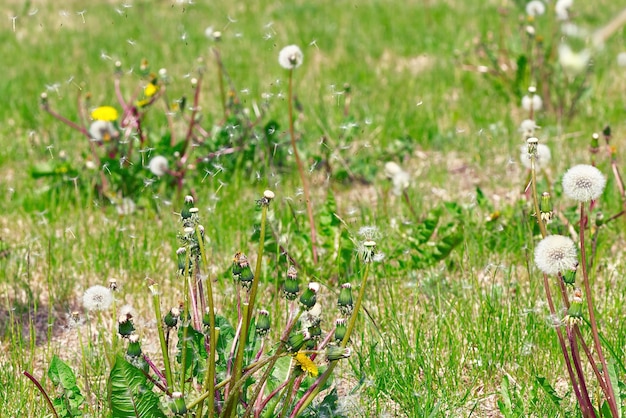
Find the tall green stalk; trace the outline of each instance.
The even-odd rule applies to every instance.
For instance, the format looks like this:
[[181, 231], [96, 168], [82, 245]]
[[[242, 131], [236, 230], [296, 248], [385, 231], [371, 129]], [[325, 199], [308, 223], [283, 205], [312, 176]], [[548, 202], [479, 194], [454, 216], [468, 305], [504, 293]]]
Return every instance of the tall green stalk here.
[[172, 390], [173, 386], [173, 381], [169, 357], [168, 347], [165, 340], [164, 325], [161, 315], [160, 304], [160, 300], [158, 286], [155, 282], [149, 285], [150, 292], [152, 291], [154, 312], [156, 320], [160, 344], [164, 363], [166, 380], [168, 388], [168, 390]]

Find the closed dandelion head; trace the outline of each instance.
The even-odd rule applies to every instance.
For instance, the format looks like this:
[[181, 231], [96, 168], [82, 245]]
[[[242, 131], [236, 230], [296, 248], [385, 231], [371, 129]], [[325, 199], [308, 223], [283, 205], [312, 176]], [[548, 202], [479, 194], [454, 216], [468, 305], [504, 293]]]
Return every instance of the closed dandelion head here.
[[606, 178], [596, 167], [584, 164], [580, 164], [571, 168], [564, 174], [562, 182], [564, 193], [569, 197], [580, 202], [587, 202], [591, 200], [596, 200], [602, 194], [606, 184]]
[[109, 308], [113, 302], [113, 295], [110, 289], [106, 287], [100, 285], [96, 285], [87, 289], [83, 295], [83, 305], [87, 310], [92, 311], [100, 311], [105, 310]]
[[[541, 143], [536, 145], [536, 149], [535, 166], [536, 169], [542, 169], [547, 167], [550, 161], [551, 157], [551, 153], [550, 148], [546, 145]], [[523, 166], [527, 168], [527, 169], [531, 169], [531, 156], [529, 153], [529, 145], [522, 145], [520, 148], [520, 160]]]
[[410, 175], [400, 167], [397, 163], [393, 162], [386, 162], [385, 165], [384, 171], [387, 178], [391, 179], [393, 186], [393, 193], [396, 195], [401, 195], [410, 185]]
[[288, 300], [295, 300], [299, 293], [300, 289], [298, 278], [298, 273], [296, 269], [293, 265], [289, 265], [285, 281], [283, 287], [283, 293], [284, 297]]
[[148, 169], [156, 176], [160, 177], [167, 173], [168, 167], [168, 161], [166, 157], [158, 155], [158, 156], [153, 157], [150, 161], [148, 165]]
[[300, 66], [303, 62], [303, 54], [300, 48], [296, 45], [290, 45], [285, 47], [280, 51], [278, 61], [280, 65], [284, 68], [289, 70], [294, 69]]
[[314, 307], [317, 301], [317, 293], [320, 288], [320, 284], [316, 282], [310, 282], [307, 288], [302, 294], [299, 301], [304, 310], [309, 310]]
[[574, 270], [578, 264], [577, 248], [575, 244], [570, 238], [559, 235], [551, 235], [542, 239], [537, 245], [535, 249], [534, 256], [535, 264], [544, 274], [555, 275], [560, 272], [564, 272]]

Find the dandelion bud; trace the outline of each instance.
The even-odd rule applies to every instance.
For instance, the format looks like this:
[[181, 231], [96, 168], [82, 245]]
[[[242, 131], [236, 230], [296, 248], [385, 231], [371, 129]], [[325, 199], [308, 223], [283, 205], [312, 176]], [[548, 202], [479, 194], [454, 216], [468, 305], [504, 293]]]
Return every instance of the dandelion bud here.
[[172, 400], [170, 403], [170, 410], [177, 416], [182, 416], [187, 414], [187, 409], [183, 395], [181, 392], [172, 392]]
[[300, 303], [304, 309], [309, 310], [316, 304], [317, 299], [316, 295], [320, 287], [319, 283], [310, 282], [306, 290], [302, 294], [300, 298]]
[[250, 289], [254, 276], [249, 264], [248, 260], [245, 254], [241, 253], [237, 253], [236, 256], [237, 257], [233, 264], [233, 274], [234, 278], [239, 280], [243, 288]]
[[593, 154], [597, 154], [599, 151], [599, 136], [597, 133], [593, 133], [592, 136], [590, 147], [590, 152]]
[[300, 291], [296, 268], [292, 265], [290, 265], [287, 272], [287, 277], [284, 284], [283, 288], [283, 292], [286, 299], [291, 300], [295, 300]]
[[259, 336], [263, 337], [267, 335], [270, 329], [270, 316], [267, 310], [261, 309], [263, 310], [259, 310], [257, 319], [255, 327], [256, 327], [256, 331]]
[[243, 270], [239, 262], [240, 257], [243, 255], [241, 252], [237, 252], [233, 257], [232, 270], [233, 277], [238, 280]]
[[553, 217], [553, 211], [550, 194], [547, 192], [543, 192], [541, 196], [540, 205], [540, 217], [542, 221], [547, 223], [551, 221]]
[[326, 350], [326, 357], [327, 361], [335, 361], [347, 358], [351, 356], [351, 348], [343, 348], [333, 345], [329, 345]]
[[129, 313], [118, 316], [118, 333], [124, 338], [129, 337], [135, 330], [132, 320], [132, 315]]
[[127, 353], [126, 351], [127, 356], [134, 358], [140, 357], [142, 353], [141, 344], [140, 346], [139, 337], [137, 334], [133, 334], [128, 337], [128, 339], [129, 343], [127, 349]]
[[582, 292], [580, 289], [576, 289], [572, 298], [571, 303], [566, 316], [565, 321], [571, 325], [579, 325], [583, 323], [583, 305]]
[[183, 274], [185, 270], [185, 261], [187, 260], [186, 251], [186, 247], [179, 247], [176, 252], [177, 258], [177, 267], [179, 274]]
[[288, 340], [286, 344], [287, 351], [294, 353], [300, 350], [304, 344], [306, 337], [304, 333], [300, 331], [296, 331], [298, 332], [293, 332], [289, 335]]
[[350, 283], [346, 283], [341, 286], [340, 293], [338, 299], [338, 305], [340, 312], [344, 315], [349, 315], [352, 313], [354, 306], [351, 285]]
[[342, 318], [336, 320], [334, 338], [336, 342], [342, 342], [346, 334], [347, 330], [347, 323], [346, 319]]
[[180, 315], [180, 311], [177, 307], [172, 307], [165, 316], [163, 320], [164, 320], [164, 324], [169, 328], [173, 328], [177, 326], [178, 320]]
[[603, 212], [599, 212], [596, 214], [595, 223], [598, 228], [604, 224], [604, 216]]
[[48, 105], [48, 97], [47, 93], [43, 92], [42, 94], [41, 92], [40, 98], [41, 104], [43, 107], [47, 107]]
[[196, 88], [196, 87], [198, 83], [198, 79], [196, 78], [191, 78], [190, 82], [192, 87], [192, 88]]
[[319, 324], [319, 323], [316, 324], [311, 326], [307, 328], [307, 331], [310, 337], [310, 339], [306, 342], [307, 348], [311, 350], [314, 349], [317, 343], [320, 339], [322, 334], [322, 330]]
[[576, 274], [577, 270], [577, 266], [576, 265], [573, 269], [567, 270], [563, 272], [562, 273], [562, 277], [565, 284], [573, 286], [575, 283]]

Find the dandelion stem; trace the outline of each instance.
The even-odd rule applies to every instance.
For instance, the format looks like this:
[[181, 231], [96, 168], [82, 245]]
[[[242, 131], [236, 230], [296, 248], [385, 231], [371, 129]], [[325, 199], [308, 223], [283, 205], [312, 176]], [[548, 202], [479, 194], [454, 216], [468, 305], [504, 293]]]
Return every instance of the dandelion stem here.
[[304, 168], [297, 149], [294, 129], [293, 106], [293, 69], [291, 69], [289, 73], [288, 109], [289, 129], [291, 143], [299, 173], [303, 185], [303, 189], [309, 221], [311, 236], [311, 240], [313, 260], [314, 264], [317, 264], [317, 259], [318, 261], [316, 243], [317, 245], [316, 229], [313, 215], [313, 211], [308, 181], [305, 175]]
[[583, 277], [583, 281], [585, 289], [585, 296], [594, 343], [594, 345], [602, 366], [603, 376], [606, 387], [606, 396], [611, 412], [614, 417], [618, 417], [618, 411], [611, 380], [608, 377], [608, 369], [606, 360], [603, 353], [601, 344], [599, 339], [597, 323], [595, 317], [591, 289], [589, 281], [585, 248], [585, 242], [584, 238], [585, 234], [586, 217], [585, 210], [585, 203], [581, 201], [580, 208], [580, 220], [579, 233], [580, 239], [581, 261]]
[[568, 326], [567, 329], [567, 334], [572, 355], [572, 358], [582, 392], [583, 398], [584, 403], [580, 405], [584, 416], [596, 418], [596, 417], [588, 392], [583, 371], [581, 365], [580, 356], [576, 339], [572, 331], [572, 327]]
[[[214, 394], [215, 388], [215, 357], [217, 338], [217, 331], [215, 327], [215, 311], [212, 284], [211, 279], [207, 278], [206, 282], [207, 292], [206, 296], [207, 300], [209, 320], [209, 343], [208, 368], [204, 387], [205, 391]], [[196, 231], [202, 262], [204, 266], [208, 266], [208, 261], [202, 235], [198, 225]], [[212, 394], [208, 401], [209, 418], [212, 418], [214, 413], [214, 404], [215, 398]], [[198, 408], [198, 416], [202, 416], [201, 411], [204, 404], [200, 403]]]
[[168, 348], [165, 339], [164, 328], [163, 330], [164, 324], [161, 316], [160, 305], [160, 300], [158, 290], [158, 284], [151, 284], [150, 287], [152, 292], [153, 298], [153, 303], [159, 338], [164, 363], [167, 385], [167, 386], [170, 391], [173, 386], [173, 381], [169, 357]]
[[58, 418], [59, 417], [57, 412], [54, 407], [52, 402], [49, 397], [47, 393], [37, 379], [27, 371], [23, 370], [23, 375], [25, 376], [33, 382], [40, 392], [43, 395], [47, 405], [54, 417]]

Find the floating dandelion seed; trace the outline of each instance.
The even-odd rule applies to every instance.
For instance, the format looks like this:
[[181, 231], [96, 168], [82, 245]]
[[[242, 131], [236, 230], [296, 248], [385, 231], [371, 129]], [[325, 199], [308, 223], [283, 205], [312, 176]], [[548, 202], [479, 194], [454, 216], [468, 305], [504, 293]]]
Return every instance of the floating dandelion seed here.
[[87, 310], [92, 311], [99, 311], [108, 309], [111, 305], [113, 301], [113, 295], [110, 289], [106, 287], [100, 285], [96, 285], [87, 289], [83, 295], [83, 305]]
[[578, 264], [577, 249], [575, 244], [570, 238], [559, 235], [550, 235], [540, 241], [535, 248], [535, 263], [538, 268], [546, 274], [554, 275], [560, 272], [564, 272], [576, 269]]
[[571, 168], [564, 174], [562, 182], [564, 192], [567, 196], [580, 202], [586, 202], [592, 200], [596, 200], [602, 193], [606, 184], [606, 178], [596, 167], [584, 164], [580, 164]]

